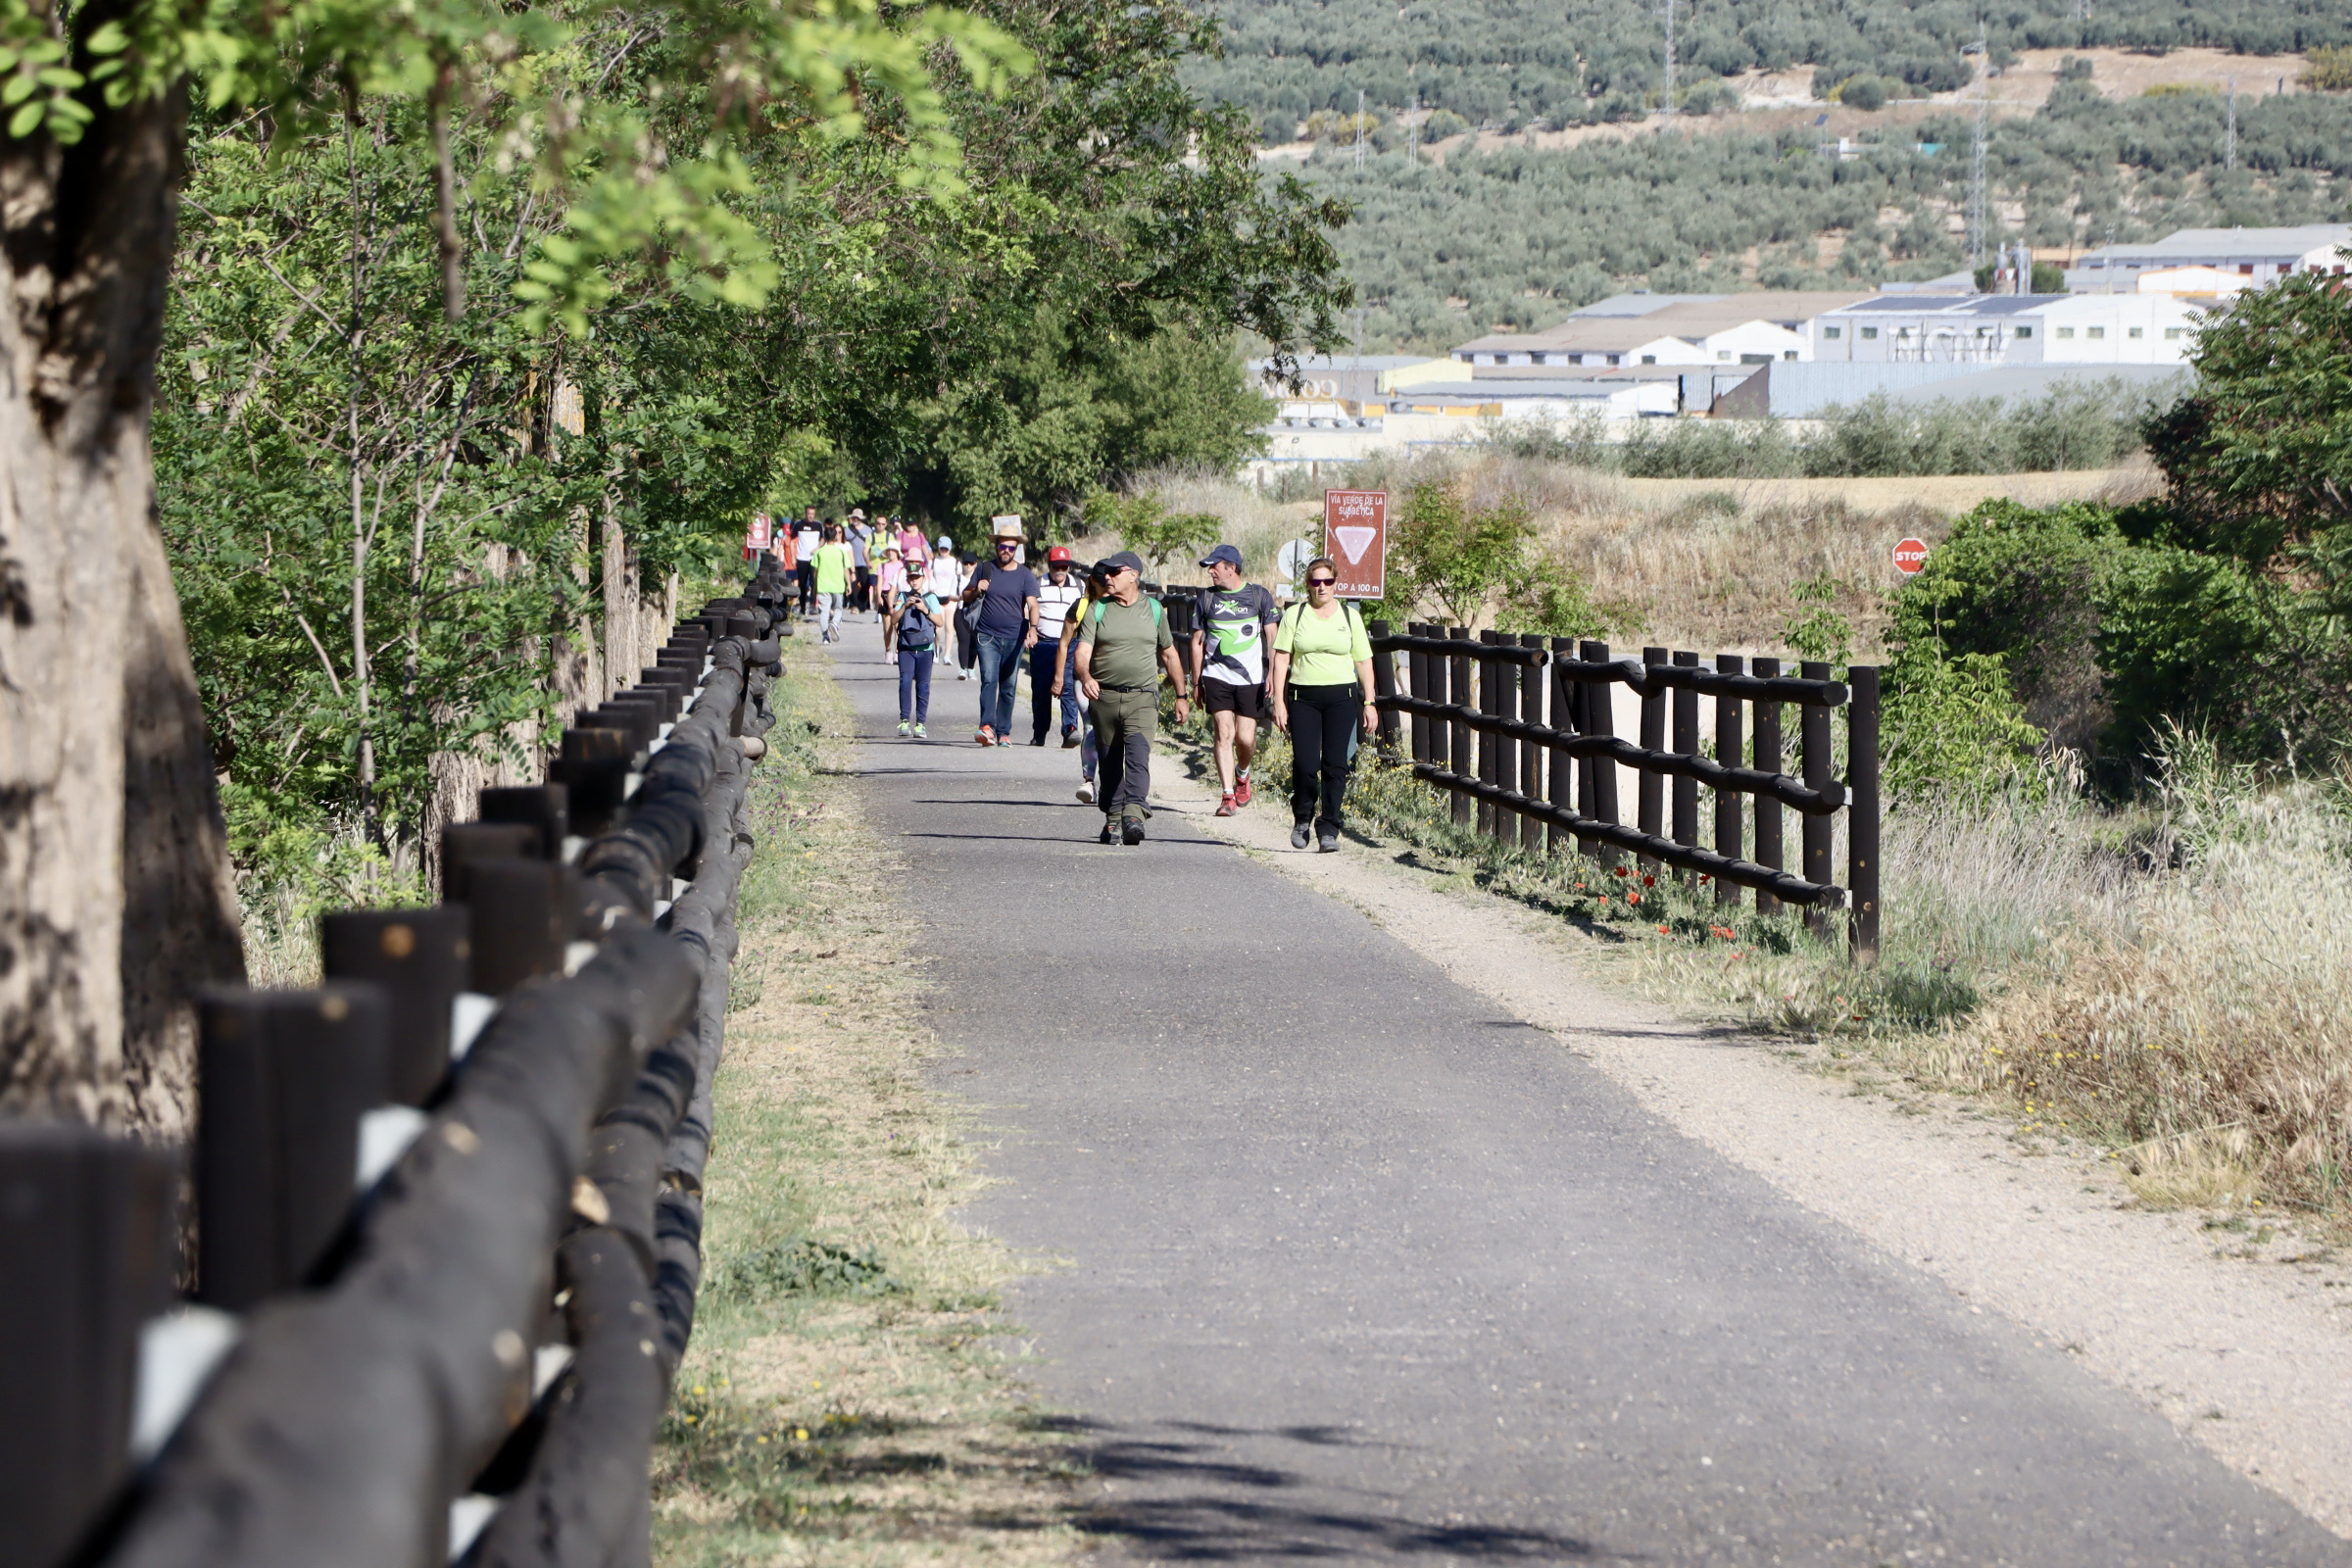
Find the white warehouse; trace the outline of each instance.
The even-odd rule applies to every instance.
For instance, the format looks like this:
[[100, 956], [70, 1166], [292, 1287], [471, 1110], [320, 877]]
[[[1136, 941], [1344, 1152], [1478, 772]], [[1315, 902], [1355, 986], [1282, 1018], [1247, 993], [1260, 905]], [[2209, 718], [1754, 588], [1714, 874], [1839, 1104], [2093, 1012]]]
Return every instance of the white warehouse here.
[[2183, 363], [2206, 307], [2169, 294], [2131, 293], [2114, 295], [2055, 295], [1881, 296], [1829, 312], [1807, 323], [1811, 361], [1834, 363], [2029, 365], [2168, 365]]

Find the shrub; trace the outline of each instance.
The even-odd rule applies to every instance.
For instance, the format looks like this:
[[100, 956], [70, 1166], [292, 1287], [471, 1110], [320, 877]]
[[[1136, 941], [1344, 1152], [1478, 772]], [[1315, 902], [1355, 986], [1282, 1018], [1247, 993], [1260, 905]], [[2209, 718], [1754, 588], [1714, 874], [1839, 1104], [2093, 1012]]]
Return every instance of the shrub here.
[[2305, 68], [2299, 78], [2300, 83], [2309, 89], [2328, 91], [2352, 91], [2352, 45], [2322, 45], [2307, 52]]
[[1833, 96], [1846, 106], [1866, 112], [1876, 112], [1884, 108], [1889, 96], [1889, 84], [1885, 78], [1874, 75], [1865, 74], [1851, 77], [1835, 90]]

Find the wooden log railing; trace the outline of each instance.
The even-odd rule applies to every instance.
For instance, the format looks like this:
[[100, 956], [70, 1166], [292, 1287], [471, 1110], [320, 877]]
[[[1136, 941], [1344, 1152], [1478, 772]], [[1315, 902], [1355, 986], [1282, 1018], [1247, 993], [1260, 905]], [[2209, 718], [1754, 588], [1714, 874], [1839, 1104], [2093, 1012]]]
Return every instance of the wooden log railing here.
[[[1839, 683], [1827, 664], [1807, 662], [1790, 677], [1776, 659], [1719, 655], [1709, 666], [1693, 653], [1647, 647], [1640, 659], [1614, 658], [1605, 643], [1413, 624], [1402, 630], [1370, 623], [1383, 749], [1451, 797], [1453, 820], [1524, 851], [1576, 851], [1609, 868], [1628, 853], [1644, 864], [1712, 878], [1718, 906], [1736, 907], [1750, 889], [1762, 913], [1799, 906], [1818, 936], [1831, 936], [1831, 911], [1845, 909], [1846, 942], [1857, 962], [1874, 962], [1879, 945], [1879, 670], [1855, 665]], [[1641, 699], [1638, 742], [1617, 735], [1612, 692], [1621, 686]], [[1850, 760], [1844, 779], [1834, 777], [1832, 715], [1846, 710]], [[1618, 787], [1620, 766], [1637, 775], [1636, 820], [1622, 820]], [[1846, 882], [1838, 883], [1832, 861], [1838, 814], [1846, 818]], [[1797, 812], [1801, 826], [1797, 867], [1787, 863], [1784, 811]], [[1784, 754], [1784, 709], [1798, 709], [1796, 771]], [[1700, 699], [1714, 702], [1713, 756], [1706, 755], [1700, 731]], [[1711, 811], [1701, 815], [1700, 789], [1712, 792]]]
[[[565, 730], [546, 784], [483, 791], [480, 822], [453, 825], [441, 843], [442, 906], [331, 913], [322, 920], [323, 985], [305, 990], [216, 989], [199, 1001], [197, 1114], [189, 1147], [160, 1150], [81, 1127], [0, 1125], [0, 1568], [412, 1567], [434, 1562], [600, 1568], [650, 1560], [649, 1450], [692, 1324], [701, 1272], [702, 1186], [735, 936], [736, 891], [753, 850], [746, 797], [789, 626], [785, 584], [766, 568], [746, 590], [680, 622], [657, 668]], [[191, 1177], [199, 1219], [193, 1259], [174, 1270], [174, 1192]]]

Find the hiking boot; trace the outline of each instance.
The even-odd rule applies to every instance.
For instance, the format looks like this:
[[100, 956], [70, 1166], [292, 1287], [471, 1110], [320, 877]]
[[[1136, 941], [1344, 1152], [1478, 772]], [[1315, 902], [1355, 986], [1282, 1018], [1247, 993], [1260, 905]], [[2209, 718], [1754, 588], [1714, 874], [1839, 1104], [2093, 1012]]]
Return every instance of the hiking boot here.
[[1095, 782], [1090, 779], [1082, 781], [1076, 792], [1076, 799], [1082, 804], [1094, 804], [1097, 794]]
[[1235, 795], [1226, 794], [1221, 796], [1219, 805], [1216, 808], [1214, 814], [1219, 817], [1229, 817], [1236, 814], [1237, 803]]
[[1252, 794], [1250, 773], [1246, 768], [1237, 773], [1235, 790], [1232, 797], [1233, 803], [1238, 807], [1246, 807], [1250, 804]]
[[1309, 821], [1296, 822], [1290, 836], [1293, 849], [1303, 850], [1309, 846], [1313, 836], [1313, 824]]
[[996, 739], [992, 728], [987, 725], [981, 725], [976, 733], [975, 738], [976, 744], [982, 747], [993, 747], [996, 743]]
[[1318, 835], [1317, 846], [1320, 853], [1336, 853], [1341, 846], [1341, 838], [1337, 830], [1324, 830]]
[[1079, 731], [1076, 726], [1064, 726], [1062, 733], [1062, 749], [1076, 749], [1081, 745]]
[[1131, 847], [1142, 844], [1147, 836], [1144, 821], [1139, 817], [1127, 817], [1122, 826], [1122, 838], [1125, 845]]
[[913, 725], [908, 721], [903, 720], [898, 723], [896, 732], [899, 737], [906, 737], [909, 735]]
[[918, 722], [913, 725], [912, 732], [913, 737], [919, 739], [927, 738], [927, 732], [924, 723]]
[[1101, 833], [1099, 842], [1103, 845], [1111, 845], [1117, 842], [1117, 832], [1114, 824], [1116, 819], [1106, 815]]

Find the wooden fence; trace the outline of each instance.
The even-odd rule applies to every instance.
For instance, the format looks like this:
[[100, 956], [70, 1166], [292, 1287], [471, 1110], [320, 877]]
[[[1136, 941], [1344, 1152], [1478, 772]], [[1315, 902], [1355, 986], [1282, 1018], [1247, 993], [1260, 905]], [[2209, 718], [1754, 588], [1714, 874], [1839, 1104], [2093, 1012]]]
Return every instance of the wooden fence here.
[[[1383, 747], [1451, 797], [1453, 820], [1529, 852], [1574, 850], [1609, 868], [1624, 856], [1711, 880], [1717, 905], [1736, 907], [1749, 889], [1761, 912], [1797, 905], [1817, 934], [1830, 936], [1832, 910], [1845, 909], [1848, 942], [1858, 962], [1874, 961], [1879, 944], [1879, 674], [1874, 666], [1851, 666], [1846, 683], [1831, 679], [1831, 665], [1806, 661], [1788, 675], [1777, 659], [1719, 655], [1708, 664], [1691, 653], [1645, 647], [1640, 660], [1614, 657], [1605, 643], [1415, 624], [1400, 633], [1378, 621], [1370, 623]], [[1638, 740], [1617, 735], [1613, 689], [1621, 685], [1640, 699]], [[1832, 714], [1847, 710], [1847, 777], [1835, 778]], [[1845, 817], [1848, 876], [1840, 886], [1832, 861], [1838, 813]], [[1789, 868], [1785, 838], [1787, 812], [1799, 817], [1799, 859]], [[1785, 710], [1796, 710], [1796, 771], [1788, 772]], [[1621, 798], [1620, 769], [1631, 770], [1635, 796], [1630, 824]], [[1713, 710], [1712, 733], [1701, 736], [1702, 697]], [[1702, 820], [1700, 787], [1712, 796]]]
[[[624, 1568], [650, 1560], [649, 1449], [691, 1327], [701, 1269], [701, 1191], [732, 959], [737, 883], [753, 852], [745, 801], [751, 762], [763, 749], [785, 585], [766, 575], [684, 621], [637, 684], [566, 728], [547, 785], [482, 792], [481, 820], [446, 830], [440, 906], [327, 914], [320, 925], [325, 984], [306, 991], [210, 991], [199, 1003], [199, 1107], [191, 1149], [160, 1151], [79, 1127], [0, 1126], [0, 1568], [414, 1568], [440, 1562]], [[176, 1194], [191, 1181], [196, 1218], [191, 1298], [175, 1302]]]

